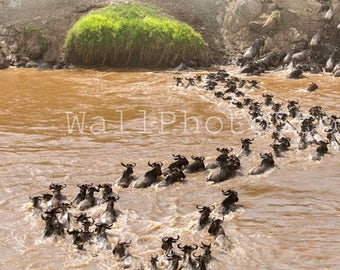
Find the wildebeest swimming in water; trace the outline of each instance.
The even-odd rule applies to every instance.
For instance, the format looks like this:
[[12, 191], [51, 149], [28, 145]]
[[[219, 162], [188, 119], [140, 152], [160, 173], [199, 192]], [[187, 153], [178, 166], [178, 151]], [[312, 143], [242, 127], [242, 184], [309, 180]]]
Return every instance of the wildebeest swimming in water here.
[[301, 78], [303, 72], [301, 68], [296, 68], [298, 69], [294, 69], [293, 72], [292, 70], [288, 76], [288, 78], [292, 78], [296, 79]]
[[312, 92], [318, 89], [318, 85], [317, 84], [312, 82], [307, 89], [307, 91]]
[[257, 166], [250, 170], [249, 174], [252, 175], [256, 175], [264, 173], [264, 172], [273, 167], [275, 163], [273, 157], [271, 153], [266, 153], [264, 154], [260, 153], [260, 155], [262, 159], [261, 164], [258, 166]]
[[154, 183], [158, 181], [158, 178], [162, 175], [162, 171], [161, 168], [163, 165], [163, 163], [159, 162], [155, 162], [151, 164], [149, 161], [148, 164], [152, 169], [146, 172], [144, 176], [144, 179], [142, 179], [136, 182], [134, 186], [136, 188], [145, 188], [150, 186]]

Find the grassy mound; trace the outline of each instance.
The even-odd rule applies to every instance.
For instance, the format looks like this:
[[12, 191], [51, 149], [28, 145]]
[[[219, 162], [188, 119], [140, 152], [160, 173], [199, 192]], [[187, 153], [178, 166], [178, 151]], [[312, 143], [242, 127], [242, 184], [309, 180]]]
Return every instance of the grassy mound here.
[[199, 33], [195, 32], [191, 27], [184, 23], [172, 19], [153, 7], [143, 5], [121, 4], [107, 7], [91, 13], [79, 19], [70, 30], [67, 35], [65, 43], [65, 55], [67, 60], [76, 65], [96, 66], [100, 65], [111, 66], [157, 67], [164, 67], [175, 66], [182, 62], [194, 59], [203, 60], [207, 60], [207, 45]]

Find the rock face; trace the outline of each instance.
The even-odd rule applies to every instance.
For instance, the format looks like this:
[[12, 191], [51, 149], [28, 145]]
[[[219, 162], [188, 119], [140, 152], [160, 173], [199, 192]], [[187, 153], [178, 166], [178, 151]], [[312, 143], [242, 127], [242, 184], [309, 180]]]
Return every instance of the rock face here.
[[0, 69], [5, 69], [9, 67], [9, 62], [6, 58], [5, 54], [1, 52], [0, 53]]
[[[200, 32], [205, 40], [209, 43], [213, 56], [213, 61], [217, 63], [223, 63], [227, 60], [243, 53], [256, 37], [263, 34], [266, 38], [266, 50], [277, 49], [287, 51], [296, 50], [308, 46], [311, 38], [323, 25], [329, 25], [328, 33], [324, 35], [325, 41], [335, 44], [340, 44], [340, 32], [337, 28], [340, 18], [340, 1], [336, 0], [239, 0], [174, 0], [170, 1], [156, 0], [139, 0], [139, 2], [155, 5], [163, 9], [168, 14], [193, 26], [195, 30]], [[20, 36], [26, 26], [41, 28], [44, 34], [50, 38], [50, 42], [46, 48], [39, 47], [33, 39], [22, 46], [18, 46], [19, 52], [7, 51], [17, 56], [7, 56], [11, 63], [26, 57], [32, 60], [48, 62], [52, 65], [60, 62], [63, 58], [63, 46], [66, 34], [73, 24], [83, 15], [106, 4], [126, 2], [134, 2], [123, 0], [85, 0], [81, 1], [75, 0], [32, 0], [28, 1], [18, 0], [2, 0], [0, 4], [0, 15], [1, 19], [0, 34], [0, 42], [4, 41], [8, 48], [20, 43]], [[333, 8], [333, 16], [331, 20], [325, 20], [326, 6], [331, 4]], [[16, 29], [16, 34], [11, 30]]]

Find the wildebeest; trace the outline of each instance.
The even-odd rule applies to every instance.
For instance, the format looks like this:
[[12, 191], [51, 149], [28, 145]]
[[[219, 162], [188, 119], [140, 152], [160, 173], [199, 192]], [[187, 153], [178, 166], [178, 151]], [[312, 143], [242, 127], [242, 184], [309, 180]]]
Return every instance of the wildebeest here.
[[301, 77], [303, 73], [302, 69], [300, 68], [296, 68], [298, 69], [295, 69], [289, 73], [288, 78], [296, 79], [301, 78]]
[[261, 36], [262, 37], [257, 38], [246, 51], [243, 56], [245, 60], [252, 60], [257, 57], [258, 59], [259, 57], [261, 48], [265, 45], [265, 37]]
[[194, 261], [191, 256], [193, 251], [198, 249], [198, 246], [196, 245], [186, 245], [178, 244], [177, 246], [184, 254], [183, 253], [183, 258], [182, 267], [190, 267], [192, 268], [196, 266], [194, 262]]
[[299, 63], [307, 63], [311, 60], [313, 53], [313, 51], [309, 49], [307, 49], [293, 54], [292, 57], [292, 61], [293, 67], [297, 67], [295, 66]]
[[192, 155], [191, 157], [194, 161], [188, 165], [184, 172], [187, 173], [193, 173], [201, 171], [206, 169], [204, 162], [205, 158], [202, 156], [194, 156]]
[[33, 211], [34, 209], [34, 214], [37, 214], [43, 211], [43, 209], [40, 203], [41, 203], [41, 202], [43, 198], [42, 196], [31, 196], [28, 198], [32, 201]]
[[213, 169], [219, 167], [221, 165], [225, 164], [229, 156], [229, 153], [234, 149], [232, 148], [225, 147], [223, 148], [216, 148], [217, 151], [221, 153], [216, 157], [216, 158], [214, 162], [210, 163], [207, 165], [207, 169]]
[[205, 254], [201, 255], [199, 255], [197, 256], [194, 252], [193, 255], [195, 258], [197, 262], [197, 265], [195, 269], [202, 270], [207, 270], [208, 268], [208, 264], [211, 259], [211, 256], [203, 255]]
[[228, 159], [223, 163], [221, 162], [217, 169], [209, 174], [206, 181], [210, 181], [216, 183], [224, 181], [228, 179], [233, 176], [235, 172], [240, 166], [240, 162], [239, 158], [234, 155], [231, 156], [226, 158]]
[[288, 100], [287, 108], [289, 112], [289, 116], [292, 118], [296, 118], [298, 115], [300, 107], [298, 103], [298, 101], [294, 100]]
[[159, 185], [163, 185], [167, 186], [176, 183], [174, 182], [179, 182], [184, 180], [186, 177], [186, 176], [183, 172], [183, 171], [177, 168], [173, 168], [165, 178], [164, 181]]
[[222, 207], [222, 213], [223, 215], [228, 214], [231, 209], [231, 208], [235, 206], [235, 203], [239, 201], [238, 194], [238, 192], [234, 190], [230, 189], [226, 191], [222, 190], [223, 195], [227, 197], [222, 201], [221, 205]]
[[217, 219], [213, 218], [212, 222], [209, 227], [208, 232], [209, 234], [214, 236], [217, 237], [219, 235], [225, 235], [224, 228], [223, 230], [222, 224], [224, 220], [224, 216], [223, 219]]
[[90, 186], [89, 184], [78, 184], [79, 192], [75, 198], [74, 198], [72, 202], [74, 205], [78, 205], [79, 203], [85, 199], [87, 190]]
[[208, 223], [210, 220], [210, 214], [215, 208], [216, 207], [212, 205], [210, 206], [204, 206], [196, 205], [196, 207], [201, 215], [199, 219], [199, 224], [200, 228], [204, 228]]
[[86, 232], [90, 232], [90, 225], [91, 227], [94, 223], [95, 222], [93, 218], [88, 216], [87, 215], [86, 213], [82, 213], [78, 216], [75, 216], [76, 220], [76, 221], [81, 223], [83, 227], [83, 231]]
[[123, 174], [119, 180], [118, 183], [118, 185], [124, 188], [128, 188], [131, 183], [133, 179], [133, 169], [136, 165], [136, 163], [126, 163], [128, 164], [121, 163], [122, 166], [126, 168], [126, 170], [124, 170]]
[[171, 252], [173, 248], [173, 244], [175, 244], [179, 239], [180, 238], [178, 234], [177, 237], [178, 238], [170, 237], [172, 236], [167, 237], [163, 237], [162, 239], [162, 243], [161, 247], [162, 249], [165, 253], [166, 254], [170, 253], [170, 250]]
[[60, 223], [56, 214], [61, 212], [58, 207], [47, 210], [41, 215], [41, 217], [45, 222], [45, 227], [43, 235], [45, 237], [49, 237], [53, 235], [53, 234], [58, 235], [60, 236], [64, 234], [64, 226]]
[[273, 94], [269, 93], [265, 93], [262, 95], [265, 99], [264, 104], [267, 106], [271, 106], [273, 103]]
[[257, 166], [250, 170], [249, 174], [252, 175], [256, 175], [264, 173], [264, 172], [273, 167], [275, 163], [273, 157], [271, 153], [263, 153], [265, 154], [260, 153], [260, 157], [262, 158], [261, 164], [258, 166]]
[[316, 83], [312, 82], [307, 89], [307, 91], [312, 92], [318, 89], [318, 85]]
[[118, 257], [119, 259], [123, 260], [128, 254], [126, 248], [130, 246], [132, 241], [131, 240], [128, 242], [118, 240], [117, 244], [116, 245], [112, 251], [112, 253]]
[[106, 200], [107, 197], [112, 194], [113, 190], [112, 188], [112, 184], [106, 183], [104, 184], [99, 184], [98, 187], [99, 189], [103, 189], [102, 194], [102, 199], [105, 200]]
[[51, 183], [49, 187], [50, 190], [52, 190], [53, 197], [52, 200], [52, 206], [54, 207], [58, 207], [59, 203], [66, 200], [66, 198], [62, 193], [61, 195], [61, 190], [62, 190], [68, 185], [64, 184], [60, 184], [56, 183], [57, 184]]
[[92, 207], [96, 204], [96, 199], [94, 196], [94, 192], [99, 192], [99, 188], [94, 186], [93, 187], [91, 183], [91, 186], [88, 187], [88, 190], [85, 199], [79, 203], [78, 208], [79, 210], [83, 211], [88, 209]]
[[84, 250], [84, 245], [91, 239], [92, 235], [92, 233], [84, 231], [83, 229], [69, 229], [67, 230], [68, 234], [69, 234], [73, 236], [73, 244], [76, 245], [78, 250]]
[[338, 58], [338, 48], [335, 48], [333, 52], [330, 55], [325, 65], [325, 71], [328, 72], [332, 72], [335, 66], [336, 62]]
[[151, 270], [160, 270], [160, 269], [157, 265], [158, 259], [158, 255], [154, 256], [151, 256], [150, 262], [151, 266]]
[[326, 146], [330, 143], [327, 141], [317, 141], [316, 143], [318, 146], [316, 150], [316, 156], [313, 157], [313, 160], [317, 160], [321, 159], [322, 156], [328, 152], [328, 147]]
[[105, 200], [108, 203], [104, 212], [101, 216], [100, 219], [102, 223], [111, 224], [115, 222], [118, 215], [118, 214], [115, 208], [114, 207], [114, 203], [118, 201], [120, 197], [112, 194], [110, 195], [108, 195]]
[[171, 252], [167, 253], [166, 256], [166, 257], [169, 261], [169, 265], [167, 269], [172, 270], [178, 270], [179, 268], [179, 261], [183, 259], [182, 256], [181, 256], [173, 251], [172, 249]]
[[158, 178], [162, 175], [162, 171], [161, 168], [163, 164], [160, 162], [156, 162], [152, 163], [148, 162], [148, 165], [153, 168], [152, 169], [146, 172], [144, 176], [144, 179], [142, 179], [136, 182], [134, 186], [136, 188], [146, 188], [150, 186], [154, 183], [158, 181]]
[[98, 246], [103, 249], [111, 249], [111, 245], [108, 239], [108, 237], [106, 231], [108, 229], [112, 229], [112, 225], [107, 224], [107, 223], [100, 222], [95, 224], [96, 227], [94, 231], [96, 243], [97, 245]]
[[59, 220], [60, 224], [62, 224], [66, 229], [70, 227], [71, 223], [71, 216], [72, 216], [68, 211], [68, 209], [70, 209], [72, 204], [64, 202], [63, 202], [59, 204], [59, 208], [61, 212], [60, 213]]
[[180, 154], [176, 155], [173, 154], [174, 160], [176, 160], [167, 167], [170, 169], [177, 168], [181, 170], [185, 169], [188, 166], [189, 162], [186, 157]]
[[240, 157], [243, 154], [247, 156], [251, 153], [250, 146], [254, 140], [254, 138], [250, 139], [251, 138], [241, 138], [242, 150], [239, 155]]

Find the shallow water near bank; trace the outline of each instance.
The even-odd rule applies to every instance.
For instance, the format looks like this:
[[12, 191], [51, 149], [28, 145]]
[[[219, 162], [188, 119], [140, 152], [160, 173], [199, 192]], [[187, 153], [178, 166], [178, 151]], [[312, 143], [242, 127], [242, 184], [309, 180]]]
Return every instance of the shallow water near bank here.
[[[187, 88], [177, 87], [174, 77], [180, 76], [184, 78], [213, 71], [197, 70], [180, 74], [167, 71], [127, 70], [122, 71], [108, 70], [104, 71], [75, 69], [58, 71], [26, 69], [9, 69], [0, 71], [1, 90], [0, 117], [0, 203], [2, 216], [0, 238], [1, 269], [121, 269], [121, 264], [112, 256], [112, 249], [102, 250], [95, 245], [87, 245], [84, 251], [77, 251], [70, 236], [42, 239], [44, 224], [39, 215], [34, 217], [29, 197], [48, 192], [50, 183], [68, 184], [63, 193], [71, 200], [77, 195], [79, 183], [115, 183], [124, 170], [120, 163], [136, 163], [135, 175], [141, 178], [148, 169], [147, 162], [164, 162], [164, 167], [172, 162], [172, 154], [183, 154], [189, 159], [191, 155], [206, 157], [206, 163], [211, 162], [218, 154], [216, 147], [232, 147], [235, 154], [241, 150], [241, 138], [254, 138], [250, 157], [241, 157], [241, 170], [233, 179], [217, 184], [206, 183], [209, 171], [188, 175], [185, 182], [165, 187], [153, 186], [143, 189], [113, 187], [120, 197], [115, 206], [122, 212], [108, 234], [112, 247], [119, 240], [133, 240], [129, 252], [140, 259], [148, 270], [150, 255], [162, 254], [160, 247], [162, 237], [181, 235], [178, 243], [189, 244], [213, 242], [213, 259], [209, 265], [210, 269], [339, 269], [340, 233], [339, 225], [340, 197], [339, 185], [340, 175], [340, 155], [338, 149], [332, 149], [319, 161], [312, 161], [316, 144], [303, 151], [297, 149], [296, 130], [288, 127], [282, 133], [292, 138], [291, 150], [275, 160], [276, 167], [260, 176], [249, 176], [248, 171], [260, 162], [259, 152], [270, 152], [272, 128], [264, 133], [252, 127], [248, 113], [213, 96], [213, 92], [202, 89], [204, 82]], [[320, 104], [328, 115], [339, 114], [339, 79], [328, 74], [310, 75], [298, 80], [286, 80], [287, 71], [268, 72], [261, 77], [243, 77], [259, 80], [259, 88], [247, 87], [243, 89], [247, 96], [263, 101], [262, 93], [273, 92], [275, 101], [282, 102], [285, 110], [288, 99], [297, 99], [303, 112], [307, 114], [310, 107]], [[207, 229], [197, 230], [197, 223], [199, 216], [196, 205], [220, 204], [224, 197], [221, 190], [236, 189], [239, 195], [238, 209], [226, 216], [223, 225], [227, 237], [217, 241], [208, 234]], [[87, 213], [98, 220], [105, 207], [102, 203]], [[311, 82], [318, 83], [319, 89], [312, 93], [305, 91]], [[232, 74], [239, 76], [235, 67], [222, 67]], [[70, 212], [77, 214], [78, 210], [74, 207]], [[298, 121], [291, 120], [292, 125], [298, 125]], [[325, 133], [320, 132], [320, 137], [325, 139]], [[216, 210], [212, 215], [220, 217]]]

